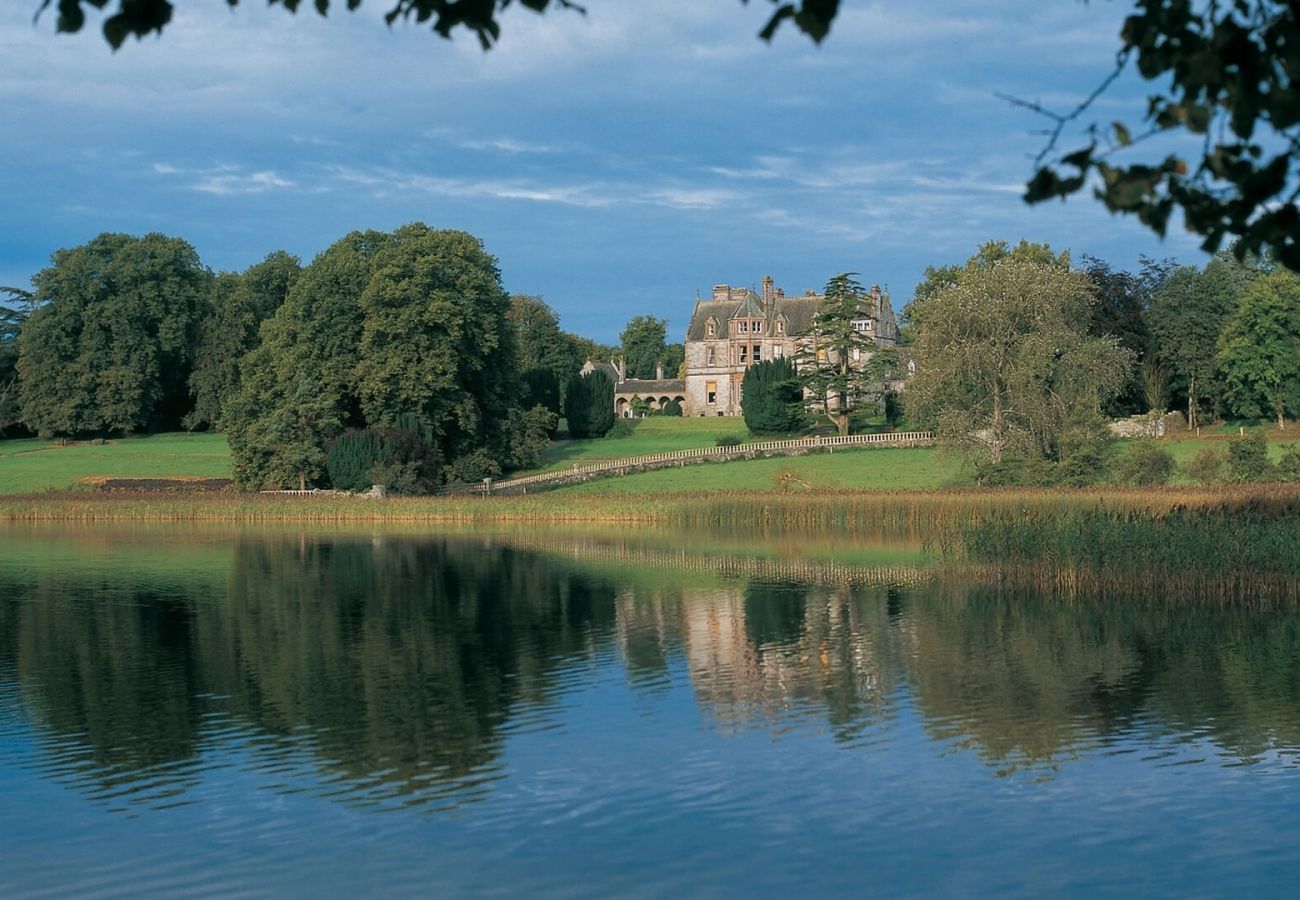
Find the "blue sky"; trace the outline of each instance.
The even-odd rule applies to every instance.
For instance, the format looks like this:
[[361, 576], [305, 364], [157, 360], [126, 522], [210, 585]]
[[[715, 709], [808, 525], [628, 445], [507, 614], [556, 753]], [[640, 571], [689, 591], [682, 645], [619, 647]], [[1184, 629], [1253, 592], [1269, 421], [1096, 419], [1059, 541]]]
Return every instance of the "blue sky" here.
[[[755, 38], [771, 7], [757, 0], [588, 0], [588, 16], [508, 9], [500, 45], [485, 55], [468, 33], [449, 43], [419, 26], [383, 26], [384, 0], [324, 20], [306, 9], [295, 17], [248, 0], [232, 13], [221, 0], [183, 0], [166, 35], [109, 51], [93, 17], [83, 35], [55, 36], [52, 15], [31, 23], [37, 0], [13, 0], [0, 15], [0, 284], [25, 284], [57, 248], [82, 243], [101, 231], [162, 232], [187, 238], [213, 269], [242, 269], [279, 248], [309, 259], [351, 229], [391, 229], [413, 220], [475, 233], [498, 259], [508, 291], [542, 295], [570, 331], [611, 342], [631, 316], [646, 313], [670, 319], [670, 338], [681, 339], [695, 295], [717, 282], [756, 286], [766, 273], [790, 293], [821, 287], [836, 272], [855, 271], [887, 287], [901, 309], [927, 265], [964, 261], [983, 240], [1029, 238], [1133, 268], [1141, 254], [1201, 262], [1197, 241], [1179, 232], [1161, 242], [1132, 220], [1111, 217], [1090, 197], [1029, 208], [1019, 199], [1044, 123], [996, 98], [998, 90], [1066, 110], [1109, 72], [1126, 3], [1067, 0], [850, 0], [821, 48], [787, 27], [770, 46]], [[1097, 118], [1137, 120], [1148, 88], [1129, 79], [1100, 100]]]

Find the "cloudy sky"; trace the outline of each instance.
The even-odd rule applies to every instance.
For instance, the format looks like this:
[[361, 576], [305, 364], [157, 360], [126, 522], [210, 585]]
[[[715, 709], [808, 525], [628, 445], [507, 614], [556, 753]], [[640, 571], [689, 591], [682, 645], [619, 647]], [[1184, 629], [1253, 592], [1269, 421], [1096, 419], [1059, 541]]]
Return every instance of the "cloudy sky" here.
[[[927, 265], [962, 261], [984, 240], [1028, 238], [1132, 268], [1141, 254], [1201, 261], [1195, 240], [1178, 233], [1161, 242], [1131, 220], [1110, 217], [1089, 197], [1029, 208], [1019, 199], [1044, 123], [994, 96], [1002, 91], [1066, 110], [1100, 81], [1112, 66], [1125, 3], [1070, 0], [850, 0], [822, 48], [787, 27], [770, 46], [755, 38], [771, 7], [761, 0], [587, 0], [588, 16], [510, 8], [499, 47], [485, 55], [468, 33], [449, 43], [417, 25], [383, 26], [384, 0], [324, 20], [306, 9], [296, 16], [247, 0], [231, 13], [222, 0], [182, 0], [165, 36], [108, 50], [93, 15], [82, 35], [55, 36], [53, 15], [31, 22], [39, 0], [10, 0], [0, 15], [0, 284], [25, 284], [57, 248], [80, 244], [101, 231], [162, 232], [187, 238], [213, 269], [241, 269], [282, 248], [308, 260], [348, 231], [421, 221], [477, 234], [498, 259], [508, 291], [542, 295], [571, 331], [612, 342], [630, 316], [647, 312], [670, 320], [670, 335], [680, 340], [694, 297], [718, 281], [755, 286], [768, 273], [789, 293], [820, 287], [835, 272], [854, 271], [887, 287], [901, 309]], [[1097, 117], [1137, 119], [1147, 87], [1130, 79], [1101, 99]]]

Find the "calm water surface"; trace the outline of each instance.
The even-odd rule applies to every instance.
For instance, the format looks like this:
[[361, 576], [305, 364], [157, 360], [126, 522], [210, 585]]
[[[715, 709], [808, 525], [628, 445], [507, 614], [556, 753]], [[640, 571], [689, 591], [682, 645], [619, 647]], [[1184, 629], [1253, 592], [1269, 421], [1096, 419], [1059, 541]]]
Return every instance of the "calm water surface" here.
[[707, 536], [653, 536], [637, 543], [571, 535], [357, 534], [11, 527], [0, 531], [0, 885], [3, 895], [630, 895], [1089, 895], [1101, 892], [1206, 896], [1289, 896], [1300, 881], [1300, 616], [1291, 605], [1218, 603], [1212, 598], [1057, 601], [939, 578], [916, 547], [785, 543], [741, 547]]

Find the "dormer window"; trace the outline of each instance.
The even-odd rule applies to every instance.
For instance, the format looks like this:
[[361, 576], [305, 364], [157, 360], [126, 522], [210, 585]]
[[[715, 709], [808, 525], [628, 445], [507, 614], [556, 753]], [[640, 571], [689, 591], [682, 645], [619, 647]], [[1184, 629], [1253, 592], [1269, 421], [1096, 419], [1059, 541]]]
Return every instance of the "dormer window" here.
[[706, 324], [706, 336], [712, 338], [717, 337], [717, 323], [715, 319], [710, 318]]
[[776, 333], [779, 335], [783, 335], [785, 332], [785, 323], [784, 319], [778, 319], [776, 323]]

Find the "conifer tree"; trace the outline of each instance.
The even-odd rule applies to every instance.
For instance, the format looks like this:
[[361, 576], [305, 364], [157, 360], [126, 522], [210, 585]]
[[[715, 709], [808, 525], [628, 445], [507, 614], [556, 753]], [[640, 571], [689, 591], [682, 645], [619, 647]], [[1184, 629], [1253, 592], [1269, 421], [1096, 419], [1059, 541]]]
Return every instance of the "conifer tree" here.
[[604, 436], [614, 424], [614, 386], [608, 375], [601, 368], [570, 380], [566, 395], [565, 410], [570, 434], [576, 438], [594, 438]]
[[782, 358], [762, 362], [747, 368], [743, 382], [743, 418], [750, 432], [757, 435], [788, 435], [804, 431], [808, 424], [803, 403], [803, 390], [790, 359]]

